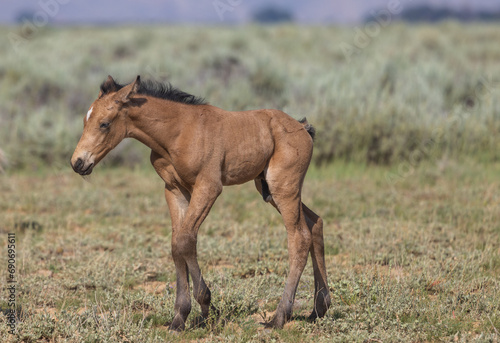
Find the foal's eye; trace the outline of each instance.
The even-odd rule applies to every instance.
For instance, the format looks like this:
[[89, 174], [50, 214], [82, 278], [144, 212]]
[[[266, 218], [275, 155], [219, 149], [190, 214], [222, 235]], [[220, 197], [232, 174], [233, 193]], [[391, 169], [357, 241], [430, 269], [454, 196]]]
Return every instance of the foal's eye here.
[[110, 124], [109, 122], [104, 122], [100, 124], [100, 129], [105, 129], [109, 128]]

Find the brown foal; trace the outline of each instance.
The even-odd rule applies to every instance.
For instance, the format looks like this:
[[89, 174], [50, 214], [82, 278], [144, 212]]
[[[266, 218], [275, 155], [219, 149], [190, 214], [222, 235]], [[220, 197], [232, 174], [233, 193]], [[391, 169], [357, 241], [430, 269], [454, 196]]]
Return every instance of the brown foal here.
[[198, 230], [224, 186], [239, 184], [254, 180], [257, 189], [266, 201], [271, 203], [282, 216], [287, 231], [290, 270], [282, 297], [270, 326], [280, 328], [291, 319], [296, 290], [310, 251], [313, 263], [315, 284], [314, 307], [309, 320], [324, 316], [331, 302], [328, 287], [324, 256], [323, 223], [321, 218], [301, 202], [301, 189], [311, 158], [313, 147], [313, 129], [305, 120], [300, 122], [278, 110], [254, 110], [242, 112], [231, 112], [206, 104], [203, 100], [166, 85], [153, 82], [141, 82], [139, 75], [133, 83], [126, 85], [117, 84], [110, 75], [101, 86], [101, 91], [84, 118], [84, 131], [71, 159], [73, 170], [82, 175], [89, 175], [97, 163], [125, 138], [132, 137], [151, 148], [151, 163], [165, 183], [165, 197], [169, 207], [172, 221], [172, 254], [176, 269], [177, 279], [175, 315], [170, 329], [182, 331], [191, 308], [189, 274], [192, 278], [194, 296], [200, 305], [203, 317], [208, 318], [211, 307], [211, 294], [202, 276], [197, 259], [197, 238]]

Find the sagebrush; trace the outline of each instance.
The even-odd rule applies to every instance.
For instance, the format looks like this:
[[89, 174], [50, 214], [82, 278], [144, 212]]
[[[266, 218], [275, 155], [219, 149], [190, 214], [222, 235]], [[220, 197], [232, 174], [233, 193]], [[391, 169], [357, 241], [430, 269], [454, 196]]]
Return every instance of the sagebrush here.
[[[363, 48], [355, 48], [351, 56], [342, 49], [343, 44], [355, 45], [355, 29], [333, 27], [281, 26], [197, 27], [175, 26], [90, 28], [47, 28], [36, 32], [21, 44], [11, 45], [9, 34], [21, 33], [14, 27], [0, 29], [0, 44], [3, 54], [0, 64], [0, 149], [5, 151], [9, 169], [36, 168], [40, 165], [66, 163], [81, 133], [82, 119], [97, 94], [99, 84], [110, 74], [124, 82], [131, 82], [136, 76], [168, 82], [190, 93], [204, 97], [212, 104], [228, 110], [241, 110], [261, 108], [279, 108], [297, 118], [307, 117], [318, 129], [314, 161], [320, 163], [341, 160], [375, 164], [393, 164], [403, 160], [421, 161], [449, 157], [473, 156], [483, 161], [497, 161], [500, 153], [500, 104], [498, 100], [500, 85], [500, 46], [491, 43], [500, 39], [498, 25], [462, 25], [450, 22], [432, 26], [409, 26], [395, 24], [385, 28]], [[147, 155], [138, 144], [127, 142], [108, 159], [108, 163], [130, 165], [147, 160]]]

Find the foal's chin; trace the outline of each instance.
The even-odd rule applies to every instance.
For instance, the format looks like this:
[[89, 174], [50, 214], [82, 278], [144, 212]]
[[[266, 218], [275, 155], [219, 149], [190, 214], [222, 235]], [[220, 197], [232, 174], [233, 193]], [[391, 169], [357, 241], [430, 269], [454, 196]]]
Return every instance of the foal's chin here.
[[84, 177], [87, 176], [90, 176], [91, 172], [92, 174], [93, 168], [89, 169], [90, 170], [83, 172], [81, 172], [78, 174]]
[[95, 166], [95, 164], [94, 163], [90, 163], [87, 168], [84, 169], [79, 171], [79, 174], [82, 176], [87, 176], [91, 174]]

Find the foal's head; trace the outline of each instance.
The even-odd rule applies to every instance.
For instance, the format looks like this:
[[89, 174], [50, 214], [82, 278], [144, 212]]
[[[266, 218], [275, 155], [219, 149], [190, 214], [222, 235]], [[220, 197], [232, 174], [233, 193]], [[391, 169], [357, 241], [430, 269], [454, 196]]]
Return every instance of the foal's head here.
[[131, 96], [139, 91], [140, 83], [139, 75], [134, 82], [128, 85], [124, 86], [117, 84], [110, 75], [108, 78], [101, 86], [101, 90], [97, 98], [90, 107], [84, 119], [84, 128], [83, 133], [71, 159], [71, 164], [75, 172], [81, 175], [89, 175], [92, 171], [94, 166], [110, 151], [114, 148], [125, 138], [127, 133], [126, 116], [131, 100]]

